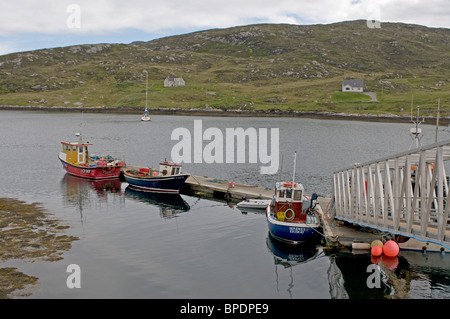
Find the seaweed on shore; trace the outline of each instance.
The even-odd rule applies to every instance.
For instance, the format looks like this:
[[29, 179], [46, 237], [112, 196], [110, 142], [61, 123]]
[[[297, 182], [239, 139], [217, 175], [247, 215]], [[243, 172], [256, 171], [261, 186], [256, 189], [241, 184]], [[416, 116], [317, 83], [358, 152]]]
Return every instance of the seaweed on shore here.
[[[44, 261], [54, 261], [61, 260], [63, 253], [71, 248], [71, 242], [80, 238], [61, 234], [69, 227], [60, 224], [59, 220], [51, 216], [46, 211], [40, 204], [36, 203], [28, 204], [15, 198], [0, 198], [0, 262], [4, 262], [10, 260], [24, 260], [30, 262], [41, 260]], [[0, 268], [0, 298], [6, 298], [16, 289], [22, 290], [25, 285], [36, 284], [37, 278], [23, 274], [14, 268]]]

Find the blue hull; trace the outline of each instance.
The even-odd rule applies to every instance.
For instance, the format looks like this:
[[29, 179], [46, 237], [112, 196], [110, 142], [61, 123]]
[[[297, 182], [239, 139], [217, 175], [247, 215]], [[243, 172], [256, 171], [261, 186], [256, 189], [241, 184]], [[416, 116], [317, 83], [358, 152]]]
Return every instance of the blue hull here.
[[303, 242], [315, 240], [320, 239], [319, 232], [320, 225], [316, 224], [312, 225], [296, 223], [280, 222], [273, 218], [272, 216], [267, 217], [269, 232], [272, 237], [277, 240], [293, 244], [297, 244]]
[[144, 191], [157, 192], [174, 193], [178, 193], [183, 186], [186, 180], [189, 176], [188, 174], [176, 175], [163, 177], [158, 176], [154, 177], [140, 177], [132, 175], [125, 173], [124, 177], [129, 186], [135, 189]]

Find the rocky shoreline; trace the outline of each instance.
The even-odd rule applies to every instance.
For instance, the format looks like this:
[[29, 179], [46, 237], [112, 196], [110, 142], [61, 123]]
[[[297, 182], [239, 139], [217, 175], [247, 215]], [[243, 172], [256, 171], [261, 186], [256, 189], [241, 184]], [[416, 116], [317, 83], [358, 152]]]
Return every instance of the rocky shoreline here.
[[[364, 121], [393, 122], [411, 122], [411, 117], [391, 114], [365, 114], [345, 113], [325, 112], [303, 111], [288, 111], [272, 110], [268, 111], [248, 110], [233, 110], [211, 109], [194, 109], [172, 108], [151, 108], [151, 115], [172, 115], [195, 116], [228, 116], [232, 117], [236, 116], [249, 117], [302, 117], [320, 119], [351, 120]], [[113, 113], [136, 114], [141, 114], [143, 110], [131, 107], [112, 108], [104, 107], [71, 107], [27, 106], [5, 105], [0, 105], [0, 110], [40, 111], [57, 112], [75, 112], [98, 113]], [[423, 116], [425, 124], [436, 124], [436, 116]], [[450, 117], [440, 117], [439, 121], [439, 125], [448, 125], [450, 122]]]

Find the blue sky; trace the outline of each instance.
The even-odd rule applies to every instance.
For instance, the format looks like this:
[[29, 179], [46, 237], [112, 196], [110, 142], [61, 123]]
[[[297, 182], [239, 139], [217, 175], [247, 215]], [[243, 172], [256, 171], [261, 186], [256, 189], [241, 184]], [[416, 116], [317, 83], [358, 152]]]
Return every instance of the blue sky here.
[[400, 22], [416, 24], [432, 27], [450, 27], [450, 0], [280, 0], [172, 0], [168, 1], [142, 0], [38, 0], [18, 0], [0, 2], [0, 55], [15, 52], [81, 44], [108, 43], [130, 43], [134, 41], [147, 41], [157, 38], [215, 28], [221, 28], [258, 23], [321, 24], [360, 19], [375, 19], [384, 22]]

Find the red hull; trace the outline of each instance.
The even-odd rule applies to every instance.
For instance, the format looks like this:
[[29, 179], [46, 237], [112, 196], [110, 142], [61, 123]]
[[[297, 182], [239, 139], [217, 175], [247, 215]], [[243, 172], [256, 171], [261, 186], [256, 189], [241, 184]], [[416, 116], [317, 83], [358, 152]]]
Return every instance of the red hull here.
[[66, 172], [72, 175], [84, 178], [92, 179], [97, 180], [104, 179], [108, 179], [119, 178], [121, 171], [121, 166], [96, 166], [92, 167], [86, 166], [77, 166], [66, 162], [60, 159], [64, 168], [65, 168]]

